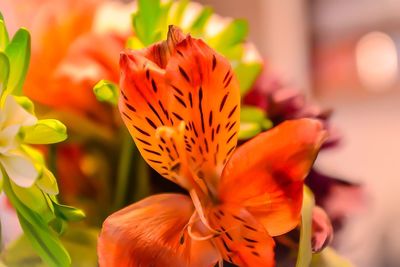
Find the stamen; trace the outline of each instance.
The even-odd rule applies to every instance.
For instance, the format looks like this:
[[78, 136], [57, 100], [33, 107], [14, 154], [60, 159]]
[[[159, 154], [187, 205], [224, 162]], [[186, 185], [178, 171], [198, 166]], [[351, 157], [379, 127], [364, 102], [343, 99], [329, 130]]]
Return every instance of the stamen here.
[[195, 190], [190, 190], [190, 192], [189, 193], [192, 199], [193, 203], [201, 221], [205, 227], [207, 227], [211, 232], [215, 233], [219, 233], [220, 232], [214, 229], [209, 225], [202, 208], [201, 203]]

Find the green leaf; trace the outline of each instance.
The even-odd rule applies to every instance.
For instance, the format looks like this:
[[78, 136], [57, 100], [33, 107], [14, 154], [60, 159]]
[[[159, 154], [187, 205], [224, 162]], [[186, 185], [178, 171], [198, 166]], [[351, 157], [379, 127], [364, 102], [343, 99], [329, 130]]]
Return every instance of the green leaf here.
[[189, 32], [194, 35], [200, 35], [204, 30], [205, 26], [207, 22], [210, 18], [213, 13], [213, 9], [209, 7], [204, 7], [197, 17], [193, 22], [191, 26], [189, 27], [188, 32]]
[[331, 247], [327, 247], [321, 252], [313, 255], [310, 267], [350, 267], [354, 266], [351, 263], [351, 262], [337, 254], [335, 250]]
[[4, 20], [2, 16], [0, 18], [0, 51], [4, 51], [6, 47], [9, 43], [9, 37]]
[[242, 106], [240, 113], [240, 129], [239, 133], [238, 138], [242, 140], [245, 139], [249, 139], [253, 137], [259, 133], [263, 130], [267, 130], [273, 126], [271, 121], [266, 117], [266, 113], [261, 109], [253, 106]]
[[255, 122], [259, 123], [263, 121], [264, 120], [266, 116], [265, 112], [261, 109], [253, 106], [242, 106], [240, 112], [240, 119], [241, 121], [250, 122]]
[[64, 205], [62, 205], [58, 203], [53, 199], [52, 200], [55, 211], [56, 216], [63, 219], [67, 221], [78, 221], [83, 219], [86, 217], [84, 212], [81, 210], [70, 206]]
[[311, 262], [312, 256], [312, 246], [311, 242], [312, 230], [312, 211], [315, 205], [315, 201], [312, 193], [310, 189], [309, 190], [305, 185], [303, 195], [303, 202], [301, 214], [302, 214], [301, 224], [300, 231], [300, 237], [298, 254], [297, 258], [296, 267], [309, 267]]
[[119, 93], [119, 89], [117, 85], [112, 82], [105, 80], [101, 80], [94, 86], [93, 91], [97, 99], [98, 100], [102, 102], [107, 102], [113, 105], [117, 105]]
[[23, 188], [18, 186], [11, 181], [10, 183], [12, 190], [19, 201], [25, 205], [28, 209], [33, 211], [39, 215], [46, 223], [50, 221], [54, 218], [54, 209], [52, 203], [48, 201], [46, 197], [36, 185], [29, 188]]
[[36, 181], [36, 185], [44, 192], [51, 195], [57, 195], [59, 192], [57, 181], [54, 175], [53, 174], [47, 167], [43, 166], [41, 174], [37, 180]]
[[39, 120], [36, 124], [32, 126], [24, 127], [21, 129], [22, 137], [24, 142], [30, 144], [50, 144], [57, 143], [63, 141], [67, 138], [67, 129], [65, 125], [59, 121], [54, 119], [45, 119], [43, 120]]
[[172, 1], [163, 1], [161, 4], [160, 0], [138, 0], [138, 8], [137, 12], [133, 14], [133, 26], [136, 34], [140, 41], [146, 46], [160, 40], [166, 34], [167, 30], [167, 15], [170, 8], [172, 4]]
[[46, 262], [48, 266], [55, 267], [59, 267], [70, 266], [71, 260], [67, 252], [56, 236], [52, 233], [47, 224], [40, 215], [26, 206], [17, 196], [14, 192], [7, 175], [4, 171], [3, 174], [4, 190], [8, 198], [17, 212], [19, 220], [25, 235], [29, 240], [32, 246], [42, 259]]
[[239, 19], [235, 19], [230, 23], [222, 30], [215, 35], [210, 38], [208, 42], [209, 44], [221, 53], [226, 54], [227, 50], [232, 49], [232, 47], [243, 42], [248, 34], [248, 24], [246, 20]]
[[135, 36], [131, 36], [133, 37], [129, 37], [126, 42], [126, 48], [129, 48], [134, 50], [138, 50], [144, 48], [144, 46], [142, 42]]
[[14, 98], [19, 105], [23, 107], [26, 111], [33, 115], [35, 114], [34, 109], [34, 104], [28, 97], [24, 96], [14, 96]]
[[240, 129], [238, 134], [238, 138], [241, 140], [246, 140], [251, 138], [261, 132], [261, 128], [259, 124], [260, 123], [250, 122], [241, 122], [240, 125]]
[[168, 13], [168, 24], [171, 25], [180, 25], [181, 23], [184, 12], [187, 7], [189, 3], [189, 0], [179, 0], [181, 1], [177, 1], [172, 4], [171, 7], [170, 11]]
[[7, 55], [2, 52], [0, 52], [0, 95], [2, 95], [3, 91], [6, 90], [9, 77], [10, 64], [8, 59]]
[[[77, 267], [93, 267], [97, 266], [97, 255], [96, 251], [97, 245], [97, 238], [100, 230], [92, 228], [75, 227], [70, 229], [61, 237], [61, 241], [66, 248], [70, 252], [71, 258], [72, 266]], [[1, 254], [2, 263], [9, 267], [48, 267], [35, 253], [30, 244], [28, 239], [24, 236], [22, 236], [5, 249]], [[0, 267], [2, 267], [1, 263]]]
[[237, 76], [239, 82], [241, 95], [245, 95], [251, 88], [257, 78], [261, 72], [262, 68], [262, 63], [260, 62], [246, 62], [240, 61], [234, 68], [234, 70]]
[[21, 27], [16, 33], [9, 44], [6, 48], [5, 51], [10, 61], [10, 72], [7, 90], [10, 94], [12, 92], [18, 95], [22, 93], [22, 87], [25, 79], [29, 64], [30, 58], [30, 43], [31, 41], [29, 32], [25, 29]]

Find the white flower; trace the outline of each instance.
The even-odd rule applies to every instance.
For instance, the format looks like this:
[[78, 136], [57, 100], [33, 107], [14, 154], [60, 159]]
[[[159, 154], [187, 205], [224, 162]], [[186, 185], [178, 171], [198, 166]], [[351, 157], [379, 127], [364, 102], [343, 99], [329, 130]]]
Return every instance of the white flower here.
[[[12, 181], [19, 186], [24, 187], [29, 187], [33, 185], [39, 175], [34, 165], [34, 161], [22, 150], [20, 141], [18, 135], [21, 127], [34, 125], [37, 121], [36, 117], [29, 113], [15, 101], [14, 97], [10, 95], [6, 97], [3, 107], [0, 110], [0, 163], [7, 174]], [[2, 176], [1, 171], [0, 176]]]

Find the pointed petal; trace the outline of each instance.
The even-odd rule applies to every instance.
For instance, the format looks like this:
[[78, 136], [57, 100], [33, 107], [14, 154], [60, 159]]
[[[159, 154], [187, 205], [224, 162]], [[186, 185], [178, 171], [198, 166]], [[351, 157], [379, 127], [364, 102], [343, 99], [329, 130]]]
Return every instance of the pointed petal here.
[[216, 245], [224, 259], [239, 266], [261, 266], [265, 267], [274, 266], [274, 241], [261, 224], [244, 208], [239, 205], [225, 204], [212, 208], [208, 214], [208, 218], [210, 225], [221, 233], [213, 239]]
[[28, 126], [33, 125], [37, 120], [35, 116], [34, 116], [28, 112], [16, 102], [13, 96], [9, 95], [6, 99], [4, 107], [2, 113], [5, 114], [3, 123], [4, 126], [13, 126], [11, 125]]
[[318, 151], [325, 137], [325, 133], [319, 121], [308, 119], [287, 121], [268, 131], [259, 135], [238, 148], [224, 169], [219, 189], [219, 196], [222, 201], [228, 203], [242, 203], [255, 216], [263, 223], [269, 233], [273, 236], [282, 234], [294, 228], [299, 222], [302, 201], [303, 181], [310, 169], [316, 157]]
[[35, 169], [33, 161], [29, 157], [22, 153], [18, 152], [8, 152], [0, 157], [0, 161], [4, 168], [7, 174], [14, 183], [21, 187], [29, 187], [33, 185], [36, 180], [38, 176], [38, 171]]
[[16, 145], [16, 143], [15, 138], [19, 130], [19, 125], [13, 125], [3, 128], [0, 132], [0, 153], [4, 153], [9, 150], [15, 147]]
[[211, 266], [217, 261], [217, 255], [215, 250], [210, 249], [211, 244], [206, 241], [198, 241], [194, 244], [184, 230], [193, 212], [193, 207], [190, 198], [186, 196], [177, 194], [162, 194], [149, 197], [111, 215], [105, 221], [99, 238], [98, 249], [99, 260], [100, 266], [114, 267], [125, 266]]
[[[119, 106], [124, 120], [142, 154], [150, 165], [160, 173], [170, 173], [164, 177], [170, 178], [173, 167], [176, 163], [176, 157], [171, 153], [163, 151], [161, 142], [155, 138], [157, 128], [163, 126], [172, 126], [177, 127], [184, 120], [184, 135], [184, 155], [180, 155], [179, 164], [188, 165], [191, 171], [201, 179], [206, 179], [211, 184], [215, 184], [227, 159], [234, 149], [236, 145], [239, 122], [239, 106], [240, 98], [238, 84], [228, 61], [216, 53], [203, 42], [184, 35], [175, 27], [171, 27], [167, 41], [152, 46], [144, 50], [124, 52], [121, 57], [121, 67], [122, 71], [121, 82], [122, 95]], [[167, 160], [170, 155], [175, 159]]]
[[189, 164], [192, 170], [200, 179], [204, 179], [211, 189], [215, 188], [219, 180], [223, 167], [237, 145], [237, 134], [239, 129], [240, 101], [239, 85], [232, 69], [228, 61], [216, 53], [201, 40], [189, 37], [176, 45], [176, 53], [172, 55], [167, 65], [166, 74], [170, 89], [173, 93], [172, 104], [173, 113], [180, 116], [173, 119], [183, 119], [187, 126], [185, 134], [185, 141]]

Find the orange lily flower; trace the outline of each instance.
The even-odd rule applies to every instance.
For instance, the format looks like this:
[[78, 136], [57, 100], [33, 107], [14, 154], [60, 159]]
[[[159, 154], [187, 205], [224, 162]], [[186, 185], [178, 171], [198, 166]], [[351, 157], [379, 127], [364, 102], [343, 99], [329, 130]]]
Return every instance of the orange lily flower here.
[[224, 260], [240, 266], [274, 266], [274, 236], [284, 234], [298, 225], [302, 203], [303, 182], [325, 137], [325, 133], [320, 122], [310, 119], [302, 119], [285, 122], [267, 132], [263, 133], [236, 149], [239, 124], [240, 99], [238, 84], [228, 61], [210, 48], [201, 40], [183, 35], [179, 29], [171, 27], [166, 41], [151, 46], [144, 50], [123, 52], [120, 59], [121, 73], [120, 83], [121, 93], [119, 108], [124, 121], [141, 153], [150, 166], [166, 178], [188, 190], [190, 197], [180, 194], [163, 194], [151, 196], [109, 216], [104, 223], [98, 245], [99, 262], [101, 266], [211, 266]]

